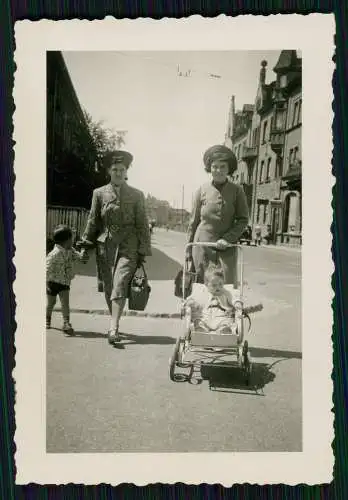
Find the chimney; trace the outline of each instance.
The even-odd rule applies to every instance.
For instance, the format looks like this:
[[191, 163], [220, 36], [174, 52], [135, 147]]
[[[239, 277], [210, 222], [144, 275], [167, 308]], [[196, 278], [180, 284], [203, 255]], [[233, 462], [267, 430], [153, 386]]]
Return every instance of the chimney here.
[[266, 68], [267, 64], [268, 64], [266, 60], [264, 60], [261, 62], [260, 79], [260, 84], [263, 85], [265, 84], [266, 76]]

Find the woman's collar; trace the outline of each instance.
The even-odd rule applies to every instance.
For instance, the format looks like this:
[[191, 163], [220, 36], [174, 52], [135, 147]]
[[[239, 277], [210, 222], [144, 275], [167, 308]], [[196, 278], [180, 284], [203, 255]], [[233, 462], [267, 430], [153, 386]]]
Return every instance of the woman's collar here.
[[211, 182], [213, 186], [217, 188], [221, 188], [225, 186], [229, 182], [228, 178], [222, 183], [216, 183], [213, 179]]

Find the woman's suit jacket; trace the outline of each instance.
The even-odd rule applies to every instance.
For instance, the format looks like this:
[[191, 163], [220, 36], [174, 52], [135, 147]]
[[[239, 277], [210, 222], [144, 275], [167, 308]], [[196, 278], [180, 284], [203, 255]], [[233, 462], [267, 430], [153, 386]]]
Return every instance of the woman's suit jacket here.
[[83, 238], [97, 243], [97, 263], [99, 287], [100, 291], [100, 270], [102, 266], [105, 276], [105, 265], [112, 271], [117, 257], [123, 256], [134, 262], [139, 254], [145, 255], [151, 255], [151, 243], [148, 220], [146, 214], [145, 199], [142, 192], [126, 184], [121, 184], [118, 193], [110, 183], [93, 191], [91, 208]]
[[[199, 188], [196, 194], [191, 218], [188, 230], [188, 242], [215, 242], [219, 239], [224, 239], [230, 243], [236, 243], [248, 223], [249, 216], [246, 197], [243, 188], [238, 185], [228, 181], [220, 190], [211, 182], [205, 184]], [[210, 249], [198, 247], [194, 247], [192, 252], [194, 263], [196, 270], [200, 275], [200, 281], [202, 281], [204, 269], [210, 262], [216, 262], [218, 259], [223, 268], [225, 275], [226, 283], [236, 284], [237, 275], [236, 277], [237, 254], [236, 249], [228, 249], [224, 251], [215, 252]]]

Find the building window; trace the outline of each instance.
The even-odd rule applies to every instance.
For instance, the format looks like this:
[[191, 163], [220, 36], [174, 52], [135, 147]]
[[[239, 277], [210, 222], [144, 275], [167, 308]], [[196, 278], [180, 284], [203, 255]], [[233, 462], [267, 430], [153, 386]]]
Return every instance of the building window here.
[[271, 157], [269, 157], [267, 162], [266, 175], [266, 182], [269, 182], [270, 178], [270, 171], [271, 161]]
[[265, 121], [263, 125], [262, 141], [263, 145], [266, 141], [266, 137], [267, 127], [267, 121]]
[[260, 219], [261, 205], [262, 204], [258, 203], [257, 208], [257, 223], [261, 222], [260, 221]]
[[298, 159], [298, 155], [299, 149], [297, 145], [293, 150], [293, 162], [296, 162]]
[[302, 119], [302, 99], [299, 99], [294, 103], [292, 121], [292, 126], [295, 126], [301, 123]]
[[262, 159], [260, 166], [259, 182], [260, 183], [262, 183], [263, 177], [264, 162]]
[[268, 213], [268, 205], [265, 204], [264, 207], [263, 220], [263, 224], [266, 224]]
[[294, 150], [292, 149], [290, 149], [289, 154], [289, 165], [291, 165], [293, 161], [293, 156]]
[[298, 107], [299, 103], [297, 102], [294, 103], [293, 113], [292, 122], [292, 126], [295, 126], [297, 123], [297, 119]]
[[282, 163], [282, 159], [278, 156], [277, 155], [276, 162], [276, 177], [282, 177], [283, 171], [282, 173], [282, 168], [283, 164]]
[[257, 129], [255, 129], [253, 130], [252, 139], [252, 146], [256, 146], [257, 144]]
[[298, 116], [297, 123], [300, 124], [302, 123], [302, 99], [299, 100], [298, 112]]
[[286, 87], [287, 83], [287, 76], [285, 75], [281, 75], [280, 78], [280, 87], [282, 88]]
[[277, 130], [283, 130], [284, 126], [284, 111], [282, 110], [277, 110], [275, 117], [275, 127], [273, 127]]

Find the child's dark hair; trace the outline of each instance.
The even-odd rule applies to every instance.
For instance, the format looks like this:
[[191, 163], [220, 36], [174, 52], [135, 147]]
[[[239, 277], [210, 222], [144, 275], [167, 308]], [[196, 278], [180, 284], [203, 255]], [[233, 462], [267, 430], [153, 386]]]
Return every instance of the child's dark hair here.
[[72, 238], [72, 231], [69, 226], [64, 225], [60, 225], [55, 228], [53, 235], [53, 239], [56, 244], [64, 243], [70, 239]]
[[209, 264], [209, 265], [205, 271], [204, 275], [204, 279], [205, 283], [208, 283], [213, 277], [217, 277], [223, 280], [224, 281], [225, 279], [223, 269], [219, 266], [213, 264]]

